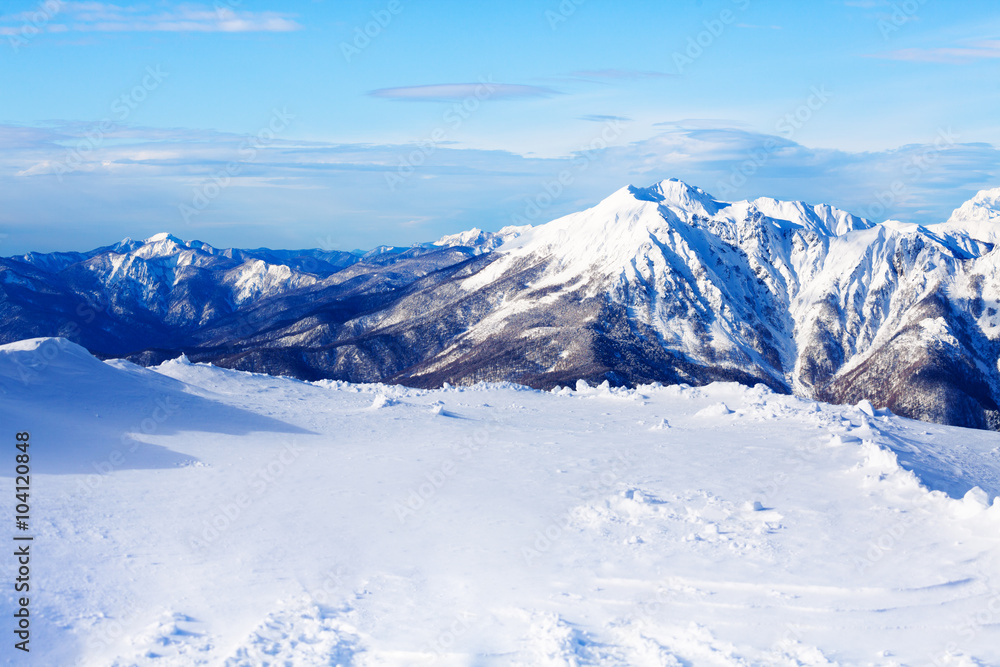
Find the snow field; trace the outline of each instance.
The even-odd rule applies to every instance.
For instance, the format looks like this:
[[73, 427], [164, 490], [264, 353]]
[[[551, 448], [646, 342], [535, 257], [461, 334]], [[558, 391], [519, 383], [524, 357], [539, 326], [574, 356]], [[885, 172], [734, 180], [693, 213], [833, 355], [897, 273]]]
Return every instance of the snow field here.
[[[1000, 663], [999, 435], [909, 421], [870, 408], [826, 405], [733, 384], [616, 389], [603, 386], [540, 392], [506, 384], [429, 391], [331, 382], [307, 383], [172, 361], [150, 370], [122, 362], [102, 363], [68, 342], [42, 364], [41, 341], [0, 347], [0, 419], [14, 429], [33, 432], [36, 541], [33, 664], [128, 665], [968, 665]], [[4, 662], [21, 665], [4, 645]]]

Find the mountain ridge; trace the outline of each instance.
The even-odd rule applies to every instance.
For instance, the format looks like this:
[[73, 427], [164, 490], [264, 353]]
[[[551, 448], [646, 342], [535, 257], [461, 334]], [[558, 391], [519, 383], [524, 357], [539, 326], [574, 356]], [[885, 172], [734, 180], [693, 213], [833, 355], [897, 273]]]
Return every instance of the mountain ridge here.
[[162, 233], [140, 242], [128, 240], [86, 253], [32, 254], [0, 260], [1, 341], [58, 334], [61, 324], [79, 322], [75, 340], [96, 354], [155, 364], [185, 352], [192, 360], [300, 378], [395, 382], [417, 386], [508, 380], [542, 388], [583, 380], [633, 385], [653, 381], [695, 384], [727, 379], [833, 402], [869, 401], [910, 417], [980, 428], [1000, 427], [1000, 259], [994, 254], [1000, 189], [982, 191], [941, 224], [925, 227], [892, 221], [877, 224], [828, 205], [760, 199], [724, 203], [698, 188], [671, 178], [646, 188], [625, 186], [590, 208], [534, 227], [509, 227], [494, 233], [475, 229], [408, 248], [385, 246], [366, 252], [217, 249]]

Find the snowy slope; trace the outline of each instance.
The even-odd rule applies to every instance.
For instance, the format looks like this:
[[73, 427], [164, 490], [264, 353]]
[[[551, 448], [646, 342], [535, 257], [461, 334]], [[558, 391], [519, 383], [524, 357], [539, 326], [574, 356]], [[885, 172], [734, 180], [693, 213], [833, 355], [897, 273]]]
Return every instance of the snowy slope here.
[[[0, 347], [0, 419], [11, 429], [32, 431], [35, 546], [32, 663], [40, 665], [899, 665], [1000, 663], [1000, 504], [999, 435], [915, 422], [861, 407], [837, 407], [734, 384], [617, 389], [580, 387], [545, 393], [508, 384], [425, 390], [323, 381], [314, 384], [175, 361], [147, 370], [125, 362], [100, 362], [66, 341], [39, 339]], [[5, 664], [21, 664], [6, 640], [0, 649]], [[11, 516], [10, 498], [3, 494], [0, 509]]]

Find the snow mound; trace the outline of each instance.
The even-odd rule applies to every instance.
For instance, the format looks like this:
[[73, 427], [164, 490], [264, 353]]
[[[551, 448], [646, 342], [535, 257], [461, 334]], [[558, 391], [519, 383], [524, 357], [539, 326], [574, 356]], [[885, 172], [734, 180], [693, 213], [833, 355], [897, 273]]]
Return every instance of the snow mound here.
[[34, 371], [40, 372], [60, 370], [79, 373], [96, 372], [103, 372], [106, 367], [83, 347], [64, 338], [44, 337], [24, 340], [0, 346], [0, 375], [21, 378]]
[[390, 407], [397, 404], [397, 401], [383, 393], [378, 393], [374, 398], [370, 409], [376, 410], [387, 407]]
[[[128, 362], [99, 360], [82, 347], [63, 338], [37, 338], [0, 346], [0, 394], [17, 422], [35, 425], [31, 433], [51, 439], [49, 445], [35, 452], [35, 461], [52, 474], [91, 474], [83, 486], [83, 498], [103, 483], [103, 476], [115, 471], [172, 468], [198, 465], [198, 458], [162, 445], [157, 440], [189, 427], [209, 432], [240, 434], [269, 431], [291, 433], [301, 430], [265, 415], [255, 414], [220, 402], [214, 394], [194, 391], [185, 383]], [[201, 366], [183, 366], [174, 362], [173, 367], [197, 372]]]
[[698, 411], [695, 415], [697, 417], [707, 418], [727, 416], [735, 413], [723, 402], [719, 402], [708, 406]]

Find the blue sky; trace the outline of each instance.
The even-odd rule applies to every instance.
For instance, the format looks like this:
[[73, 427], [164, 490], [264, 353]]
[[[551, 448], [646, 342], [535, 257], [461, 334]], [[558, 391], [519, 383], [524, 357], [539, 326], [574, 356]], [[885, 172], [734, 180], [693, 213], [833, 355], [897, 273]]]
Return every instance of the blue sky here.
[[873, 218], [935, 223], [981, 188], [1000, 186], [1000, 10], [987, 1], [883, 0], [609, 2], [600, 0], [514, 1], [484, 4], [432, 0], [314, 1], [233, 0], [125, 3], [7, 0], [0, 7], [0, 253], [84, 249], [164, 231], [222, 246], [365, 248], [384, 243], [406, 245], [477, 226], [488, 229], [525, 221], [537, 223], [589, 206], [625, 184], [647, 185], [667, 177], [681, 178], [727, 200], [764, 196], [830, 203]]

